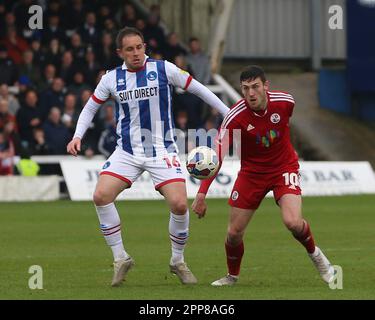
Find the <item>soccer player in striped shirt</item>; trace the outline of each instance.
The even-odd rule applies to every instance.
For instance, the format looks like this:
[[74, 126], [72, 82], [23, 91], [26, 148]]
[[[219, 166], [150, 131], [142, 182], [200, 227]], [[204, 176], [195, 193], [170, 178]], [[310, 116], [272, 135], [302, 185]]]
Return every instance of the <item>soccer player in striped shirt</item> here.
[[79, 117], [74, 137], [67, 147], [68, 153], [76, 156], [81, 148], [81, 141], [95, 114], [103, 103], [111, 96], [116, 100], [116, 120], [117, 148], [105, 163], [100, 174], [93, 197], [102, 232], [113, 253], [114, 259], [114, 271], [112, 286], [120, 285], [134, 262], [124, 248], [121, 233], [121, 223], [114, 202], [119, 193], [130, 187], [144, 171], [148, 171], [153, 181], [155, 189], [163, 195], [170, 208], [169, 231], [172, 253], [170, 261], [170, 271], [178, 276], [182, 284], [195, 284], [197, 280], [184, 261], [184, 250], [189, 234], [189, 215], [184, 173], [181, 169], [173, 131], [174, 127], [171, 105], [171, 86], [176, 86], [196, 95], [208, 104], [216, 109], [224, 116], [229, 110], [216, 95], [189, 75], [170, 62], [148, 58], [145, 54], [144, 36], [136, 29], [127, 27], [119, 31], [116, 41], [118, 54], [124, 59], [124, 64], [108, 72], [102, 77], [92, 96], [84, 107]]
[[[240, 75], [241, 88], [244, 98], [234, 105], [223, 120], [217, 143], [217, 150], [221, 164], [223, 158], [229, 147], [233, 142], [240, 142], [240, 150], [241, 166], [229, 200], [230, 210], [230, 216], [225, 245], [227, 260], [228, 274], [224, 277], [213, 282], [212, 286], [234, 285], [239, 277], [241, 261], [244, 251], [243, 238], [247, 225], [267, 193], [272, 190], [276, 202], [280, 208], [283, 222], [293, 235], [305, 248], [324, 281], [329, 282], [333, 279], [334, 270], [321, 250], [315, 246], [314, 239], [307, 221], [302, 217], [301, 208], [301, 190], [299, 182], [299, 170], [298, 157], [290, 141], [289, 121], [295, 104], [292, 95], [284, 92], [274, 91], [269, 91], [269, 83], [262, 68], [257, 66], [249, 66]], [[205, 215], [207, 207], [205, 197], [210, 185], [216, 176], [202, 182], [192, 208], [201, 218]]]

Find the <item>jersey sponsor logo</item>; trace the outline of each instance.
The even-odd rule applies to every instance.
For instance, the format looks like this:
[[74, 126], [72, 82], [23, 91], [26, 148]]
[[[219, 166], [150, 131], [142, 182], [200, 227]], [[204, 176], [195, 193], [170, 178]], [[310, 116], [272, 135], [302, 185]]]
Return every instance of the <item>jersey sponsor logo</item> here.
[[119, 78], [121, 79], [118, 79], [117, 84], [120, 86], [125, 84], [125, 80], [123, 78]]
[[103, 170], [108, 168], [110, 165], [111, 164], [110, 161], [109, 161], [105, 162], [105, 163], [102, 168]]
[[132, 90], [128, 90], [120, 91], [118, 95], [119, 97], [120, 102], [126, 102], [132, 100], [139, 100], [146, 99], [151, 97], [158, 96], [158, 88], [157, 86], [155, 87], [147, 87], [139, 88]]
[[255, 127], [253, 125], [249, 124], [247, 128], [247, 131], [250, 131], [254, 129]]
[[147, 79], [151, 81], [153, 81], [157, 79], [157, 73], [154, 71], [150, 71], [147, 75]]
[[256, 144], [261, 144], [265, 147], [268, 148], [274, 143], [275, 139], [280, 137], [280, 132], [276, 130], [271, 130], [267, 132], [265, 136], [262, 136], [258, 133], [257, 132], [256, 139]]
[[275, 124], [279, 122], [280, 122], [281, 118], [279, 114], [277, 113], [273, 113], [270, 118], [271, 122]]
[[238, 199], [239, 195], [240, 194], [236, 191], [233, 191], [231, 198], [234, 202], [235, 201]]

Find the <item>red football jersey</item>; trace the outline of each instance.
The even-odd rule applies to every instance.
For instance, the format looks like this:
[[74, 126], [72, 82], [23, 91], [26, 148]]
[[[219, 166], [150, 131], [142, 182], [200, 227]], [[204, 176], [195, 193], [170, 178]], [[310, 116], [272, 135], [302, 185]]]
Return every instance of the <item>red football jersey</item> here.
[[[252, 111], [244, 98], [233, 105], [223, 121], [221, 127], [221, 132], [218, 140], [217, 147], [221, 161], [229, 146], [239, 138], [236, 132], [240, 132], [241, 149], [241, 167], [240, 172], [245, 173], [272, 173], [283, 170], [284, 168], [293, 166], [298, 168], [298, 156], [291, 143], [290, 136], [289, 120], [292, 115], [294, 106], [294, 101], [293, 96], [285, 92], [273, 91], [267, 91], [267, 109], [259, 113]], [[203, 181], [199, 192], [206, 193], [214, 177], [213, 178]]]

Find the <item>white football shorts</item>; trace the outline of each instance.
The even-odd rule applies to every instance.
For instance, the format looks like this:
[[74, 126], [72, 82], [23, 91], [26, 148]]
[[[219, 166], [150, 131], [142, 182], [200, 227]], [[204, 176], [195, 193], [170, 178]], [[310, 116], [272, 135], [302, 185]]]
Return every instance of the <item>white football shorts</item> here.
[[120, 148], [116, 148], [116, 149], [103, 165], [100, 175], [104, 174], [113, 176], [126, 182], [131, 186], [144, 171], [149, 172], [156, 190], [169, 183], [176, 182], [185, 182], [185, 174], [181, 167], [181, 163], [177, 154], [173, 153], [165, 154], [165, 156], [148, 158], [139, 156], [134, 156], [126, 152]]

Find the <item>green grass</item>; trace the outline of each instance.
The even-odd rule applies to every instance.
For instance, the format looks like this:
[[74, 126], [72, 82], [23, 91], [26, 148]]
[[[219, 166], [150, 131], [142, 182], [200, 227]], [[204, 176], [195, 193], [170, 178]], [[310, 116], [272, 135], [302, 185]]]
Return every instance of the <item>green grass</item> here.
[[[317, 243], [322, 248], [333, 264], [343, 267], [343, 290], [332, 290], [322, 281], [302, 247], [283, 226], [278, 209], [270, 198], [265, 200], [250, 224], [245, 239], [245, 250], [240, 281], [235, 287], [215, 288], [208, 284], [226, 273], [224, 242], [229, 208], [225, 200], [208, 200], [209, 210], [207, 216], [201, 221], [191, 214], [190, 237], [185, 258], [199, 280], [198, 286], [181, 286], [176, 277], [170, 274], [168, 268], [170, 245], [168, 237], [168, 210], [163, 201], [127, 201], [117, 203], [123, 226], [123, 237], [126, 248], [136, 261], [136, 267], [130, 272], [127, 280], [122, 287], [112, 289], [109, 285], [112, 275], [112, 255], [99, 231], [96, 213], [91, 203], [63, 201], [48, 203], [22, 203], [0, 204], [0, 299], [201, 299], [374, 299], [375, 266], [375, 198], [370, 196], [304, 198], [304, 215], [309, 221]], [[43, 290], [31, 290], [28, 286], [29, 275], [28, 270], [31, 265], [40, 265], [43, 269]]]

